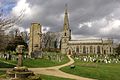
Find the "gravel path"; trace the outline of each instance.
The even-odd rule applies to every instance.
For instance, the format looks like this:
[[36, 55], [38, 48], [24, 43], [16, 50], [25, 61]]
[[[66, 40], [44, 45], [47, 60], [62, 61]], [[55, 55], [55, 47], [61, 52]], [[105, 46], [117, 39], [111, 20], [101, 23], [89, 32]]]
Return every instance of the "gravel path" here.
[[34, 73], [38, 74], [49, 75], [58, 77], [67, 78], [78, 80], [93, 80], [93, 79], [81, 77], [76, 75], [74, 75], [60, 71], [59, 69], [63, 67], [68, 66], [74, 63], [74, 60], [69, 56], [71, 55], [67, 55], [70, 60], [68, 63], [58, 66], [51, 67], [43, 68], [30, 68], [28, 69], [34, 71]]

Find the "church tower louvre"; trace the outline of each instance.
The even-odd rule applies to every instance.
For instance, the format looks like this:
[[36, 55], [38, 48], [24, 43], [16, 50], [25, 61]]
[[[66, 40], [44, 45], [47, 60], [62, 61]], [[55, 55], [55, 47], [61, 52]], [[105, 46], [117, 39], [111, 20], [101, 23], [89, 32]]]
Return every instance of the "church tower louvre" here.
[[69, 21], [67, 7], [67, 3], [65, 6], [64, 20], [63, 28], [61, 42], [61, 53], [66, 53], [66, 49], [68, 44], [68, 40], [69, 42], [71, 38], [71, 31], [69, 27]]

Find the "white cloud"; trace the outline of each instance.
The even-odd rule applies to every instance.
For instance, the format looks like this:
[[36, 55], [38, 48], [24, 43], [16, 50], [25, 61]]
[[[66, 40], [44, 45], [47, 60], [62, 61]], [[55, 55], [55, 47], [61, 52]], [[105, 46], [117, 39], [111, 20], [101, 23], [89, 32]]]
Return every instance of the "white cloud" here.
[[21, 33], [22, 32], [26, 30], [24, 28], [17, 25], [13, 25], [15, 26], [11, 28], [14, 29], [19, 29]]
[[86, 23], [79, 24], [79, 28], [80, 28], [84, 26], [92, 27], [92, 24], [94, 23], [90, 22], [84, 22]]
[[[99, 1], [95, 0], [93, 0], [92, 5], [90, 3], [92, 2], [88, 0], [74, 0], [76, 1], [71, 0], [66, 2], [70, 3], [69, 4], [68, 10], [71, 15], [70, 16], [70, 27], [74, 27], [72, 28], [71, 28], [74, 35], [74, 37], [76, 33], [77, 37], [80, 35], [80, 37], [88, 37], [92, 36], [102, 37], [110, 37], [114, 35], [118, 37], [115, 38], [119, 40], [118, 35], [119, 37], [118, 33], [120, 30], [119, 25], [120, 27], [120, 9], [119, 2], [111, 0], [106, 1], [104, 0]], [[16, 6], [12, 9], [12, 13], [17, 16], [20, 12], [22, 9], [26, 9], [24, 18], [22, 23], [18, 25], [19, 28], [19, 25], [24, 28], [26, 28], [27, 31], [29, 31], [29, 28], [28, 28], [31, 22], [41, 22], [39, 23], [43, 25], [42, 27], [43, 27], [42, 31], [45, 32], [50, 31], [48, 30], [57, 31], [63, 28], [59, 26], [63, 26], [64, 13], [64, 0], [57, 1], [53, 0], [46, 0], [48, 1], [42, 0], [17, 0], [17, 2]], [[79, 26], [79, 30], [78, 28]], [[112, 33], [113, 35], [111, 35]]]
[[115, 34], [116, 33], [117, 35], [118, 31], [119, 29], [120, 31], [120, 20], [114, 19], [107, 22], [109, 23], [104, 27], [100, 29], [100, 33], [105, 34], [111, 34], [111, 33]]
[[12, 14], [16, 16], [19, 16], [22, 10], [24, 10], [24, 13], [25, 17], [30, 18], [31, 15], [32, 17], [32, 13], [29, 3], [26, 2], [26, 0], [20, 0], [16, 3], [18, 4], [12, 9]]
[[45, 33], [49, 31], [50, 29], [50, 27], [44, 26], [42, 26], [42, 33]]
[[[32, 20], [32, 21], [28, 23], [34, 22], [36, 22], [36, 18], [40, 18], [37, 16], [39, 13], [39, 16], [42, 11], [42, 8], [41, 7], [37, 5], [31, 6], [30, 3], [27, 2], [27, 0], [18, 0], [18, 1], [15, 7], [12, 8], [11, 14], [16, 17], [20, 16], [22, 11], [23, 11], [23, 13], [22, 17], [23, 15], [21, 23], [19, 24], [19, 23], [14, 26], [13, 28], [17, 28], [21, 30], [19, 31], [24, 31], [24, 30], [29, 32], [29, 28], [26, 28], [25, 30], [25, 26], [21, 25], [20, 24], [22, 24], [26, 23], [26, 21]], [[30, 24], [26, 24], [28, 25]]]
[[28, 31], [26, 32], [30, 33], [30, 29], [28, 28], [24, 31]]
[[20, 32], [26, 31], [24, 28], [17, 25], [14, 25], [14, 26], [7, 30], [6, 31], [7, 35], [9, 32], [10, 31], [15, 31], [16, 29], [20, 30]]

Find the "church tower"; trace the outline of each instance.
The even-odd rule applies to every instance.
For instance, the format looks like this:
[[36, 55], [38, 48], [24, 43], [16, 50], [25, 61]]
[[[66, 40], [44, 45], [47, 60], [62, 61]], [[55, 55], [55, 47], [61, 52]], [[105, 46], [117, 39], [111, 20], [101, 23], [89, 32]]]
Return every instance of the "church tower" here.
[[[40, 51], [41, 49], [41, 38], [42, 40], [41, 36], [42, 32], [41, 31], [41, 25], [38, 23], [32, 23], [30, 28], [30, 32], [29, 45], [29, 56], [32, 57], [33, 53], [37, 51]], [[38, 54], [34, 54], [37, 55], [38, 57]]]
[[65, 9], [64, 20], [63, 28], [61, 42], [61, 53], [65, 53], [64, 54], [66, 53], [66, 49], [68, 44], [68, 41], [72, 40], [71, 39], [71, 31], [69, 27], [69, 22], [67, 9], [67, 5], [65, 5]]

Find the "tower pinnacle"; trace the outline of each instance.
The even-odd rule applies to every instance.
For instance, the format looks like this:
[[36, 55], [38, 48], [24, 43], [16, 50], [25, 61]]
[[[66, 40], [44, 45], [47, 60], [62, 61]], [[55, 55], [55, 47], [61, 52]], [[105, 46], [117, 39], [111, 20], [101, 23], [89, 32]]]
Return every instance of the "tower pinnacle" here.
[[64, 20], [64, 24], [63, 27], [64, 25], [64, 30], [69, 30], [69, 22], [67, 9], [67, 4], [65, 4], [65, 11]]

